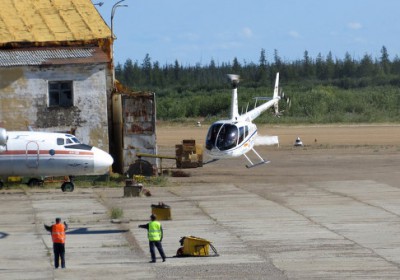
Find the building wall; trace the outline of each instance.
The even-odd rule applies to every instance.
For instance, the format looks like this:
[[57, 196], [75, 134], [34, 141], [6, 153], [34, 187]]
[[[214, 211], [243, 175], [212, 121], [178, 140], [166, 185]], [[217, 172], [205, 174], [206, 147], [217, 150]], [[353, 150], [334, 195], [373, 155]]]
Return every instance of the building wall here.
[[[110, 138], [112, 141], [111, 150], [114, 160], [113, 171], [119, 173], [126, 173], [130, 167], [138, 158], [138, 154], [146, 154], [157, 155], [156, 126], [156, 113], [155, 94], [150, 92], [132, 93], [124, 93], [114, 94], [112, 98], [113, 114], [113, 134]], [[158, 159], [152, 157], [144, 156], [145, 160], [150, 162], [153, 166], [158, 167]]]
[[[26, 130], [29, 125], [39, 131], [70, 131], [75, 129], [75, 134], [81, 141], [98, 147], [106, 151], [109, 149], [107, 108], [107, 83], [109, 82], [110, 72], [105, 62], [100, 64], [82, 64], [55, 66], [29, 66], [0, 68], [0, 126], [10, 130]], [[73, 80], [73, 106], [65, 108], [48, 106], [48, 81]]]

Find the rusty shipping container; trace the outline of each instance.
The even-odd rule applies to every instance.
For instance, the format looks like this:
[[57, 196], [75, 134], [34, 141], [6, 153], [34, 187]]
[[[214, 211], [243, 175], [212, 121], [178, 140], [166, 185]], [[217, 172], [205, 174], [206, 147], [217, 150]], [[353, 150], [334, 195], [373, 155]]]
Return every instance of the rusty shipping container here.
[[[143, 153], [157, 155], [156, 120], [156, 114], [155, 93], [145, 92], [138, 93], [128, 93], [114, 94], [112, 98], [113, 122], [113, 139], [111, 147], [112, 153], [114, 157], [114, 162], [113, 170], [118, 173], [125, 174], [129, 168], [137, 159], [137, 153]], [[144, 158], [148, 161], [156, 168], [158, 168], [158, 159], [154, 158]]]

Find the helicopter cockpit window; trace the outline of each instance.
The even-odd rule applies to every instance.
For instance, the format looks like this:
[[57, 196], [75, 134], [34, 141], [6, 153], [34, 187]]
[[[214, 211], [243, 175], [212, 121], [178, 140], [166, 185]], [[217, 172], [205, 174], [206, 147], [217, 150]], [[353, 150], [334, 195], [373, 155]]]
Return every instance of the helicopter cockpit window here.
[[239, 127], [239, 139], [238, 144], [242, 143], [245, 138], [245, 127]]
[[211, 150], [215, 145], [216, 140], [220, 129], [223, 124], [213, 124], [209, 129], [206, 139], [206, 149]]
[[226, 124], [218, 123], [211, 126], [208, 132], [206, 140], [206, 149], [210, 150], [215, 147], [222, 151], [232, 149], [237, 145], [239, 136], [239, 131], [236, 125], [232, 124]]
[[217, 139], [216, 145], [219, 150], [228, 150], [233, 148], [237, 145], [238, 141], [238, 136], [239, 132], [237, 126], [232, 124], [224, 124], [221, 128], [218, 134]]

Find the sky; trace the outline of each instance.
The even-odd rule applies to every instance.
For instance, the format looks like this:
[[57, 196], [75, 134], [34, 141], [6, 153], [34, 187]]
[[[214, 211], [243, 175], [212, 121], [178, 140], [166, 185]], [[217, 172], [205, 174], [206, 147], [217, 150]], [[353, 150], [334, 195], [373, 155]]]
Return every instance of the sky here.
[[[158, 61], [160, 65], [173, 64], [177, 60], [182, 66], [209, 65], [212, 59], [218, 65], [232, 62], [235, 57], [241, 63], [259, 63], [261, 49], [265, 50], [268, 63], [274, 61], [274, 50], [278, 50], [278, 55], [285, 61], [301, 60], [306, 50], [311, 58], [315, 59], [319, 53], [325, 58], [330, 51], [334, 58], [343, 59], [347, 51], [355, 59], [361, 59], [366, 53], [376, 59], [380, 57], [382, 46], [386, 46], [390, 60], [400, 55], [400, 0], [224, 0], [125, 0], [118, 5], [127, 5], [127, 7], [117, 7], [114, 14], [113, 27], [114, 33], [117, 38], [114, 43], [114, 53], [115, 61], [124, 64], [127, 59], [141, 63], [148, 53], [152, 62]], [[103, 6], [95, 6], [110, 27], [112, 7], [118, 0], [92, 0], [93, 3], [104, 2]]]

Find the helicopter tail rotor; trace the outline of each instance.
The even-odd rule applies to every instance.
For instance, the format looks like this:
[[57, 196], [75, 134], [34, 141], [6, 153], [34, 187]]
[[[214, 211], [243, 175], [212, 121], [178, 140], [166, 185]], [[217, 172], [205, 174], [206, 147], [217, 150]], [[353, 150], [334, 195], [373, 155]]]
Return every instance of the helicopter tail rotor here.
[[291, 106], [291, 101], [290, 97], [288, 97], [281, 89], [279, 94], [280, 98], [280, 99], [285, 101], [286, 103], [285, 109], [280, 111], [279, 112], [279, 108], [278, 103], [275, 103], [274, 108], [274, 114], [276, 117], [280, 117], [284, 112], [289, 110]]

